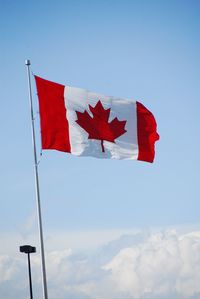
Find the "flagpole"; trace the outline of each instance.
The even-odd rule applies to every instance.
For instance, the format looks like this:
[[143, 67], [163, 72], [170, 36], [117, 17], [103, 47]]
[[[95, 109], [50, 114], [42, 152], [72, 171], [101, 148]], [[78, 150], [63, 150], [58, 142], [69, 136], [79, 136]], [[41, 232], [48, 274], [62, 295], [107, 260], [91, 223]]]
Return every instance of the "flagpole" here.
[[28, 86], [29, 94], [29, 98], [31, 114], [31, 118], [32, 138], [34, 157], [34, 168], [35, 178], [36, 198], [37, 207], [38, 221], [39, 233], [40, 239], [41, 259], [42, 280], [43, 284], [43, 297], [44, 299], [48, 299], [47, 285], [46, 276], [45, 257], [44, 250], [43, 234], [42, 225], [41, 209], [40, 198], [39, 182], [38, 169], [38, 165], [36, 147], [35, 135], [34, 118], [33, 108], [32, 93], [31, 84], [30, 71], [30, 67], [31, 63], [30, 60], [26, 60], [25, 63], [27, 67]]

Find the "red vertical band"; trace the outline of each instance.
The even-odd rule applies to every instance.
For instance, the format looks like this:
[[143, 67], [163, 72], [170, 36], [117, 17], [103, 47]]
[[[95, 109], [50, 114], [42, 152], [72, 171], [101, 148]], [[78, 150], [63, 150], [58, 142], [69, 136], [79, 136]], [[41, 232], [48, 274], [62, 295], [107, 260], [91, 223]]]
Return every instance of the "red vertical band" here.
[[69, 129], [68, 122], [66, 116], [66, 110], [64, 100], [64, 86], [50, 81], [45, 80], [37, 76], [35, 76], [36, 83], [39, 101], [40, 115], [41, 130], [42, 140], [42, 149], [53, 149], [65, 152], [70, 152]]
[[153, 162], [155, 154], [154, 145], [157, 140], [159, 140], [159, 136], [156, 130], [157, 129], [157, 125], [154, 117], [152, 113], [140, 103], [136, 101], [137, 109], [137, 123], [138, 143], [139, 151], [138, 156], [138, 160], [146, 161], [149, 162]]

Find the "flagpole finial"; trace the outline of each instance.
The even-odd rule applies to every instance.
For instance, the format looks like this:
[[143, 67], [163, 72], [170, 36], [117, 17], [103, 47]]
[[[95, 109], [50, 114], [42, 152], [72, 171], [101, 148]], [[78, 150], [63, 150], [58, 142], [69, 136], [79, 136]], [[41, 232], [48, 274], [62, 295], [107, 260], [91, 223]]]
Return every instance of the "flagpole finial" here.
[[31, 65], [31, 63], [29, 59], [28, 59], [26, 60], [25, 61], [26, 66], [27, 65]]

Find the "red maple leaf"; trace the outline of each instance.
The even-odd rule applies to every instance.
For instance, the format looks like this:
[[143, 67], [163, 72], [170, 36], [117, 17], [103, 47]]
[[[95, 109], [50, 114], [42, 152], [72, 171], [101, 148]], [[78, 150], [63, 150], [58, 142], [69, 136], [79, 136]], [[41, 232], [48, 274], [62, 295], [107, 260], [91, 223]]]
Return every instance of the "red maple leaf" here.
[[76, 111], [77, 117], [78, 119], [75, 121], [89, 134], [88, 138], [90, 139], [94, 139], [101, 140], [102, 152], [106, 152], [105, 151], [103, 143], [104, 140], [115, 143], [115, 139], [124, 134], [126, 131], [125, 129], [126, 121], [119, 121], [116, 116], [110, 123], [108, 121], [111, 109], [104, 109], [104, 108], [100, 100], [99, 100], [96, 105], [97, 106], [93, 107], [89, 104], [89, 109], [93, 115], [93, 119], [86, 110], [84, 112], [80, 112]]

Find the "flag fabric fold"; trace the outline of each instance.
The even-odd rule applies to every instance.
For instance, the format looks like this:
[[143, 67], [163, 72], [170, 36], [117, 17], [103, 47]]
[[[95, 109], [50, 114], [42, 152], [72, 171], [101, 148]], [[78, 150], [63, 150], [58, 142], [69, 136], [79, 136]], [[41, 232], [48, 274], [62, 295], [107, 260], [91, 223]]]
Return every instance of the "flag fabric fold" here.
[[132, 101], [114, 97], [102, 95], [78, 88], [66, 86], [43, 79], [37, 76], [35, 76], [37, 90], [39, 102], [41, 132], [42, 142], [42, 149], [53, 149], [73, 154], [79, 156], [91, 156], [99, 158], [131, 159], [149, 162], [153, 162], [155, 154], [154, 145], [159, 138], [156, 122], [152, 113], [143, 105], [137, 101]]

